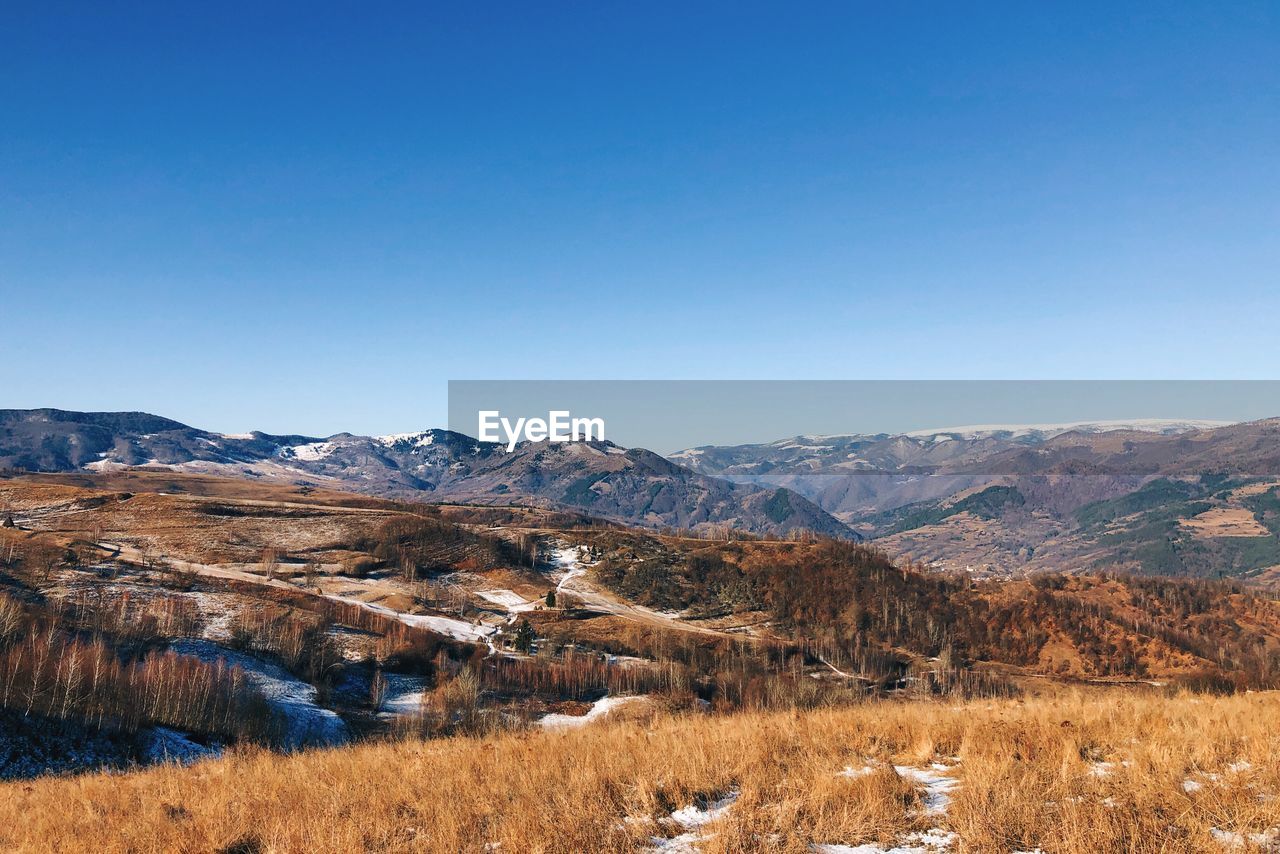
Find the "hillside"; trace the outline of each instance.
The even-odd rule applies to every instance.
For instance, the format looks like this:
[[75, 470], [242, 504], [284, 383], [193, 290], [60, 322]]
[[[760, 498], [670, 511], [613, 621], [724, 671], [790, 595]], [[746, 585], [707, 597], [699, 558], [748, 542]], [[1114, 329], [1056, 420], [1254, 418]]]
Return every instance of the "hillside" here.
[[510, 500], [511, 496], [533, 495], [563, 506], [579, 508], [598, 517], [627, 520], [635, 524], [691, 530], [737, 530], [774, 536], [802, 530], [828, 536], [856, 539], [856, 535], [808, 500], [789, 490], [758, 488], [696, 474], [644, 449], [627, 450], [606, 442], [561, 444], [539, 443], [522, 446], [513, 454], [493, 455], [444, 490], [451, 498], [475, 501]]
[[873, 704], [850, 708], [724, 716], [642, 712], [571, 731], [384, 743], [284, 757], [247, 751], [187, 768], [172, 766], [138, 772], [0, 785], [0, 845], [12, 851], [389, 851], [480, 852], [754, 851], [876, 854], [1039, 851], [1074, 854], [1102, 851], [1273, 851], [1280, 832], [1273, 800], [1280, 791], [1280, 756], [1271, 722], [1280, 711], [1275, 693], [1220, 698], [1114, 690], [1050, 694], [1011, 701]]

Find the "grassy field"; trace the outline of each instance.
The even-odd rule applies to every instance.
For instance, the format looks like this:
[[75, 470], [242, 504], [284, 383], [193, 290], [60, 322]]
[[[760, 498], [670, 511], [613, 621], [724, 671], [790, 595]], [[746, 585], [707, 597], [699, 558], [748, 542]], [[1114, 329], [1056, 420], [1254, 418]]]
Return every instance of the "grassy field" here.
[[1070, 689], [1026, 699], [961, 703], [883, 701], [808, 713], [623, 717], [571, 730], [427, 741], [396, 741], [289, 756], [246, 750], [186, 768], [169, 766], [134, 773], [41, 779], [0, 786], [0, 849], [29, 851], [608, 851], [631, 850], [779, 851], [842, 850], [823, 846], [912, 844], [925, 851], [1044, 852], [1267, 850], [1280, 842], [1280, 731], [1280, 694], [1268, 692], [1219, 697], [1146, 691]]

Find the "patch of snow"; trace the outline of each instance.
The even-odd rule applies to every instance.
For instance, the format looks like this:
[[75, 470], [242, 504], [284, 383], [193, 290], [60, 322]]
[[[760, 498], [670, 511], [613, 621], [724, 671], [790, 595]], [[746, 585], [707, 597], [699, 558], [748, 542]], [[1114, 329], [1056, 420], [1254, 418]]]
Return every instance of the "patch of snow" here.
[[876, 766], [872, 764], [867, 764], [859, 768], [848, 766], [836, 775], [849, 778], [856, 778], [872, 774], [876, 770]]
[[581, 564], [581, 547], [573, 546], [560, 546], [553, 553], [553, 563], [565, 572], [557, 585], [557, 592], [563, 589], [572, 579], [584, 575], [587, 571], [586, 567]]
[[[935, 827], [926, 831], [907, 834], [888, 849], [872, 843], [857, 845], [829, 844], [814, 844], [809, 849], [818, 854], [930, 854], [949, 850], [956, 842], [956, 834], [941, 828]], [[895, 772], [905, 779], [924, 786], [922, 814], [936, 816], [944, 814], [951, 803], [951, 791], [959, 785], [959, 781], [950, 775], [956, 766], [933, 762], [928, 768], [894, 765]], [[861, 767], [846, 767], [838, 776], [853, 778], [865, 776], [875, 771], [877, 766], [869, 762]]]
[[165, 727], [158, 726], [151, 729], [148, 742], [144, 749], [144, 754], [148, 762], [176, 762], [185, 765], [206, 757], [218, 756], [221, 752], [219, 748], [202, 745], [192, 741], [185, 733]]
[[202, 624], [202, 636], [207, 640], [224, 641], [231, 638], [231, 622], [242, 599], [235, 594], [200, 591], [188, 591], [176, 594], [193, 602], [199, 611]]
[[431, 615], [415, 615], [392, 612], [401, 621], [410, 626], [428, 629], [456, 640], [475, 642], [484, 642], [497, 631], [496, 627], [473, 624], [460, 619]]
[[304, 461], [317, 461], [332, 454], [337, 449], [338, 445], [331, 442], [324, 441], [281, 448], [279, 454], [284, 457], [290, 457]]
[[476, 591], [476, 595], [487, 601], [500, 606], [508, 611], [517, 613], [535, 610], [538, 602], [527, 600], [513, 591], [506, 589], [493, 589], [489, 590]]
[[816, 844], [810, 847], [810, 851], [820, 854], [931, 854], [949, 850], [954, 844], [957, 838], [956, 834], [940, 828], [932, 828], [926, 831], [910, 833], [902, 838], [898, 844], [887, 849], [871, 843], [854, 846], [846, 845]]
[[710, 836], [700, 831], [708, 824], [725, 816], [739, 797], [739, 790], [733, 790], [721, 798], [704, 806], [693, 804], [671, 813], [668, 817], [660, 819], [661, 823], [675, 825], [686, 832], [671, 838], [656, 836], [650, 838], [651, 847], [647, 851], [665, 854], [685, 854], [700, 850], [700, 844]]
[[593, 704], [591, 709], [585, 714], [580, 716], [561, 714], [549, 714], [543, 717], [539, 722], [543, 728], [552, 730], [578, 728], [605, 716], [615, 709], [645, 699], [639, 696], [606, 696]]
[[386, 684], [386, 690], [383, 701], [379, 710], [379, 714], [395, 717], [413, 717], [420, 714], [423, 699], [425, 695], [427, 682], [424, 678], [399, 674], [383, 673]]
[[387, 447], [406, 442], [413, 446], [420, 448], [433, 445], [435, 437], [432, 431], [421, 431], [406, 433], [390, 434], [371, 438], [376, 442]]
[[473, 624], [462, 620], [442, 616], [406, 614], [376, 603], [365, 602], [357, 598], [334, 595], [325, 595], [327, 599], [356, 606], [401, 622], [412, 627], [424, 628], [457, 640], [472, 642], [486, 642], [490, 635], [496, 632], [496, 627]]
[[1103, 761], [1092, 762], [1087, 772], [1092, 776], [1102, 778], [1110, 775], [1114, 768], [1114, 763]]
[[945, 812], [951, 801], [950, 793], [960, 782], [947, 774], [953, 768], [939, 763], [934, 763], [927, 769], [904, 766], [894, 766], [894, 770], [903, 778], [923, 785], [925, 790], [922, 798], [924, 814], [935, 815]]
[[1230, 848], [1241, 848], [1249, 844], [1256, 846], [1273, 846], [1280, 842], [1280, 827], [1274, 827], [1262, 832], [1247, 833], [1222, 830], [1213, 826], [1209, 832], [1213, 839], [1221, 845]]

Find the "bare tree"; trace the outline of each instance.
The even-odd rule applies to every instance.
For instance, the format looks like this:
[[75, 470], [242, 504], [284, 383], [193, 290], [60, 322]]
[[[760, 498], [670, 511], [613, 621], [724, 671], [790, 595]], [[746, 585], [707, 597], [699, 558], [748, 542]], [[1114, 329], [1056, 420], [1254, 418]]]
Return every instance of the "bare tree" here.
[[261, 560], [261, 567], [263, 572], [268, 580], [273, 580], [279, 565], [279, 552], [274, 546], [268, 546], [263, 549]]
[[304, 586], [310, 588], [316, 586], [317, 578], [320, 571], [320, 564], [313, 559], [306, 562], [304, 569]]
[[380, 666], [375, 672], [370, 685], [370, 702], [372, 707], [375, 712], [380, 711], [385, 700], [387, 692], [387, 681]]
[[400, 555], [400, 568], [403, 579], [407, 582], [411, 583], [415, 581], [417, 576], [417, 565], [409, 551], [406, 549], [402, 549]]

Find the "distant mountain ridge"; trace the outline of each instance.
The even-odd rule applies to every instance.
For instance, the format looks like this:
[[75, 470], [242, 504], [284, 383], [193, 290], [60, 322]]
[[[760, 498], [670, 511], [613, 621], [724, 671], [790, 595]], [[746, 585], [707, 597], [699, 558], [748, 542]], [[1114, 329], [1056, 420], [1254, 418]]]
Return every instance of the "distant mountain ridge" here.
[[145, 413], [75, 412], [54, 409], [0, 410], [0, 467], [42, 471], [103, 471], [132, 466], [161, 466], [189, 472], [316, 483], [387, 497], [484, 502], [524, 501], [579, 509], [589, 514], [639, 525], [688, 529], [735, 528], [762, 535], [785, 536], [801, 530], [855, 540], [860, 536], [804, 497], [783, 488], [754, 487], [700, 474], [644, 449], [624, 449], [607, 442], [553, 444], [527, 442], [508, 454], [503, 446], [442, 429], [369, 437], [342, 432], [328, 437], [262, 434], [229, 435], [197, 429], [173, 420]]
[[758, 485], [793, 489], [855, 528], [893, 556], [921, 561], [941, 569], [1002, 575], [1045, 570], [1126, 570], [1175, 575], [1231, 574], [1280, 585], [1280, 418], [1238, 423], [1203, 422], [1190, 420], [1097, 422], [1075, 425], [981, 426], [897, 435], [800, 436], [760, 445], [696, 448], [671, 455], [673, 459], [701, 473]]
[[924, 500], [936, 499], [1007, 475], [1081, 473], [1127, 475], [1169, 474], [1193, 463], [1213, 469], [1253, 461], [1258, 468], [1280, 472], [1280, 454], [1269, 458], [1259, 446], [1247, 452], [1239, 445], [1231, 455], [1202, 449], [1198, 460], [1195, 437], [1224, 437], [1261, 428], [1228, 422], [1181, 419], [1142, 419], [1042, 425], [982, 425], [894, 434], [803, 435], [764, 444], [699, 447], [673, 453], [669, 458], [698, 472], [741, 482], [785, 486], [800, 492], [840, 518], [847, 519]]

